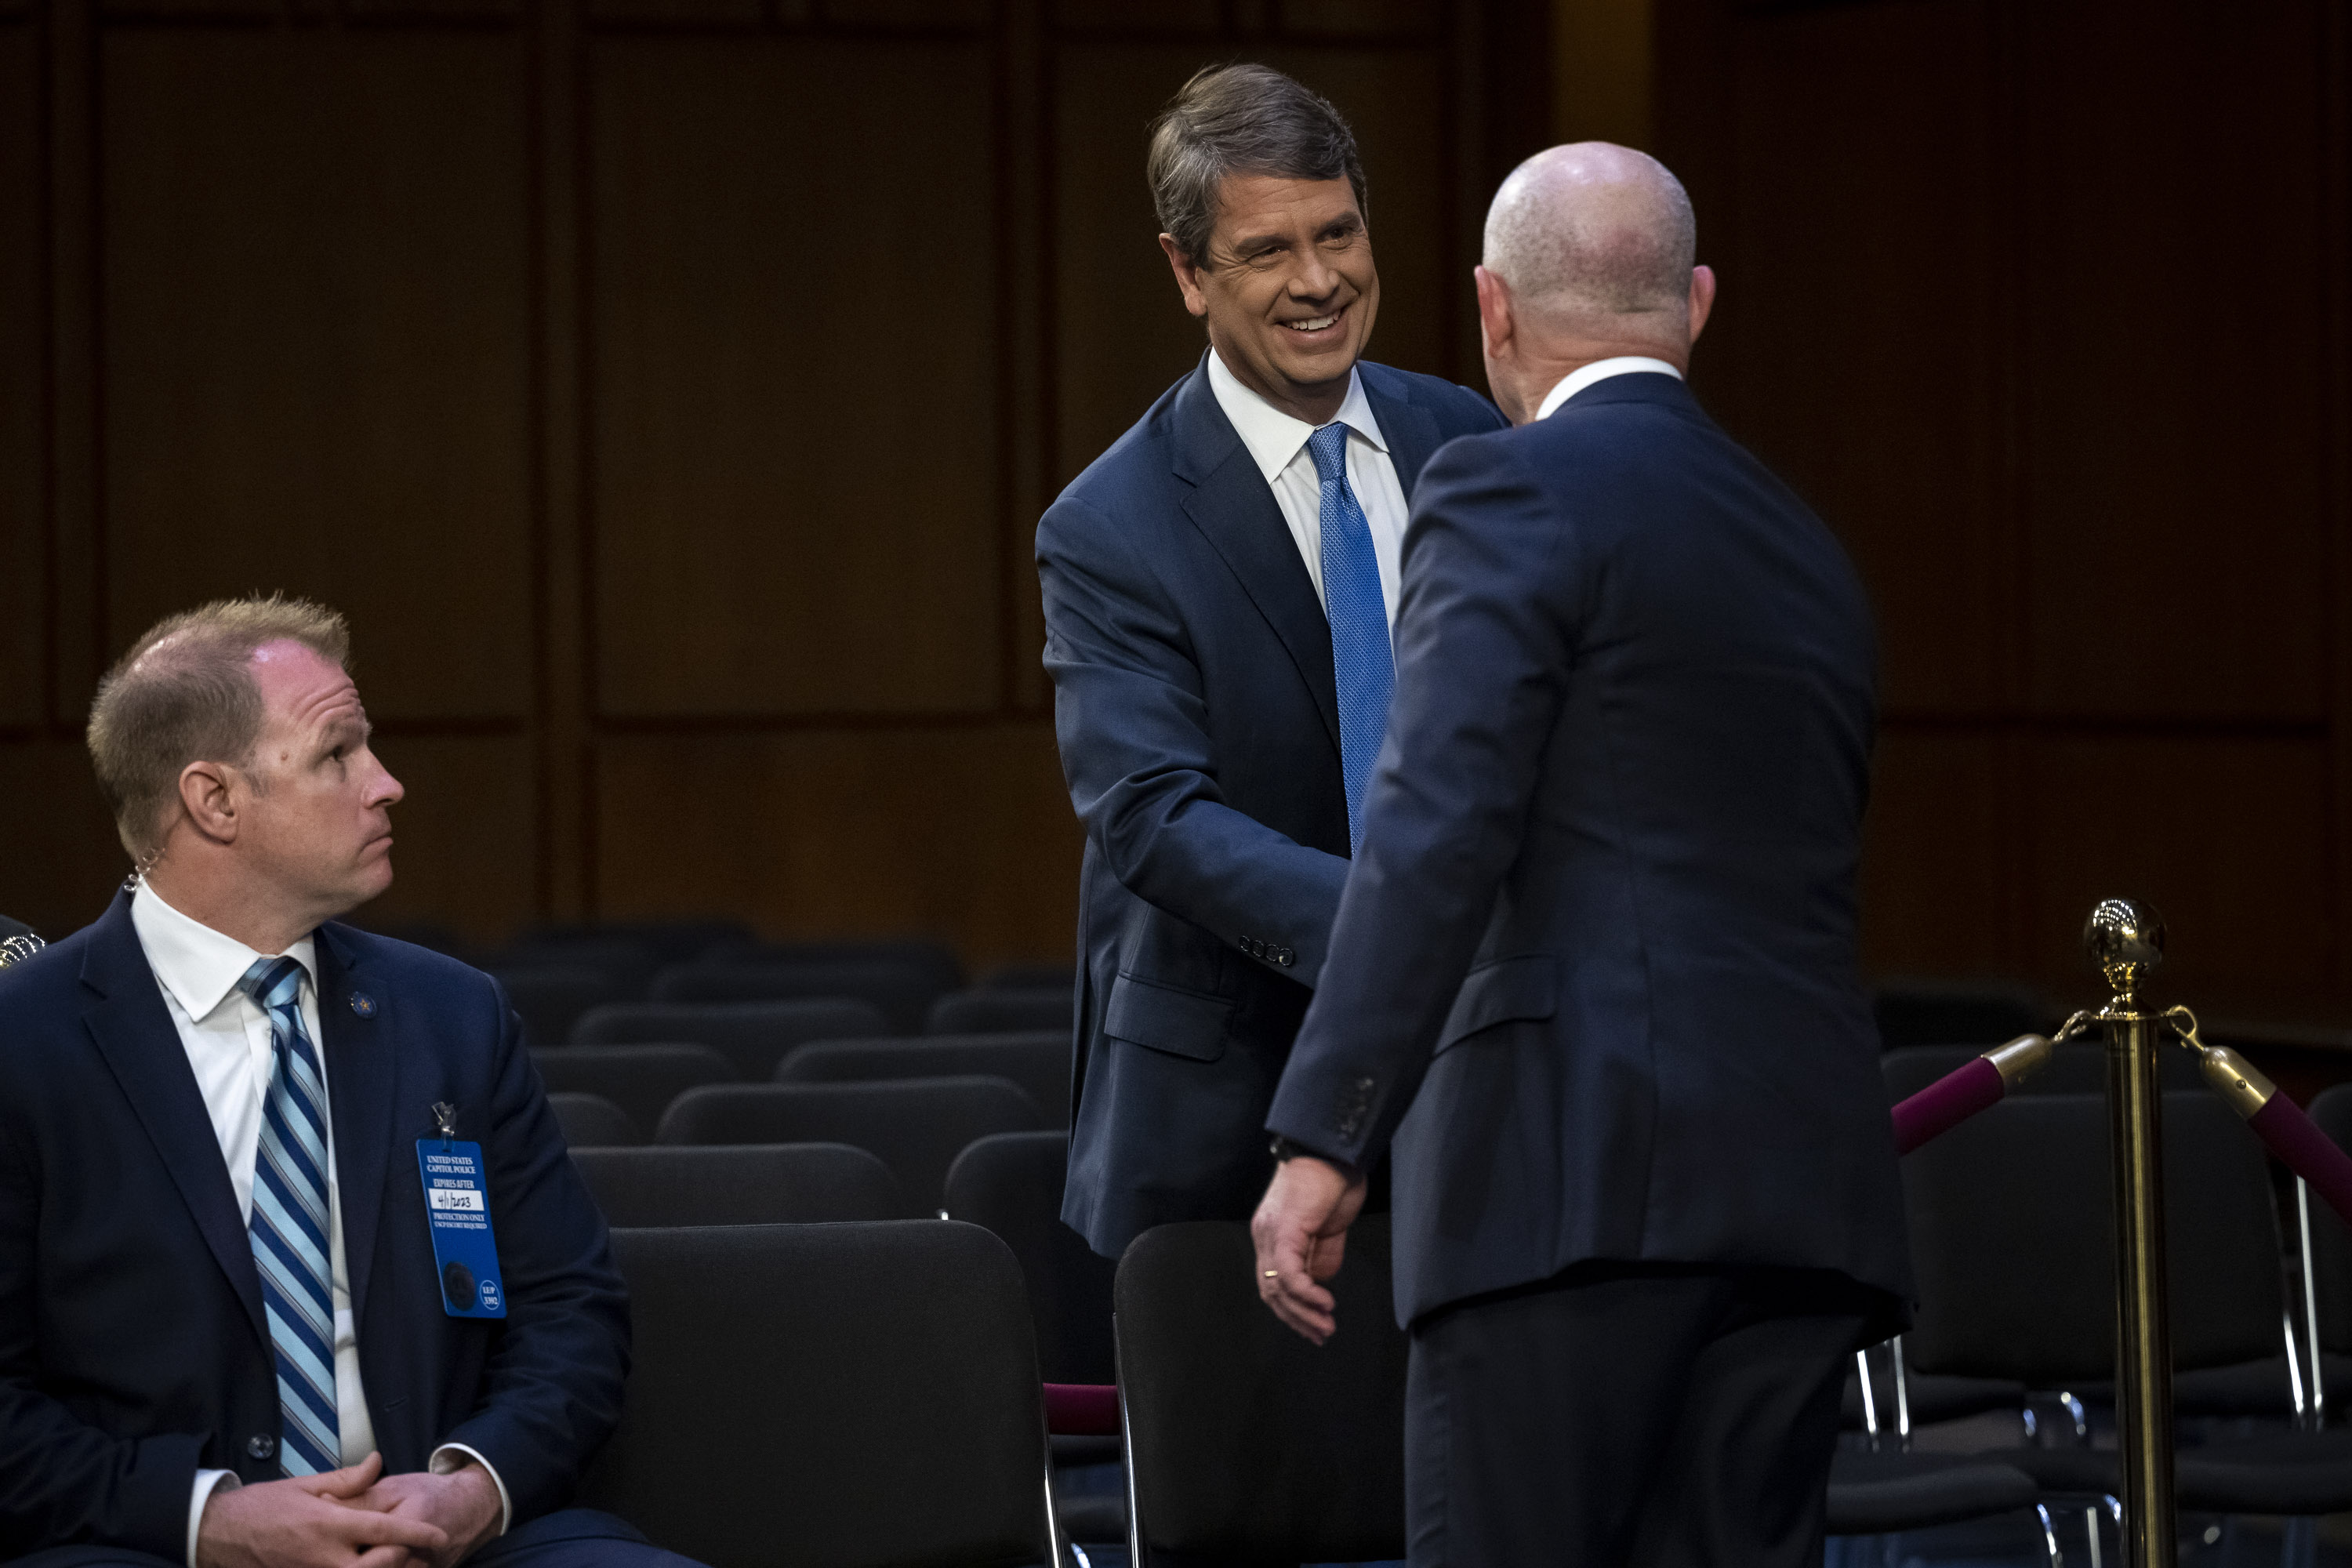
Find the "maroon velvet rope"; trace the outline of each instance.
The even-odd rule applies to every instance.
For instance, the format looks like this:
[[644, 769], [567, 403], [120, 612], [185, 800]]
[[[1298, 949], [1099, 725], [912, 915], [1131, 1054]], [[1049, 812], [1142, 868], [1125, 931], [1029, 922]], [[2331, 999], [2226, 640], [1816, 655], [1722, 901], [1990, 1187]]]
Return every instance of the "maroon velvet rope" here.
[[1980, 1056], [1895, 1106], [1892, 1114], [1897, 1155], [1908, 1153], [2004, 1098], [2006, 1082], [1990, 1058]]
[[2302, 1179], [2348, 1223], [2352, 1223], [2352, 1158], [2313, 1123], [2304, 1110], [2284, 1092], [2275, 1092], [2246, 1123], [2275, 1157]]

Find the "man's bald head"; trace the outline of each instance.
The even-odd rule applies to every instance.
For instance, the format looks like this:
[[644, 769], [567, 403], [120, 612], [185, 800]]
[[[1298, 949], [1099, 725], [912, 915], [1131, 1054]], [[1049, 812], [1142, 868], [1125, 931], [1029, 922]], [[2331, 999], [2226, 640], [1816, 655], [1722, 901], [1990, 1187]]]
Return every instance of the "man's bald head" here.
[[1541, 325], [1628, 335], [1685, 339], [1696, 247], [1696, 224], [1692, 206], [1681, 184], [1662, 163], [1642, 153], [1606, 142], [1590, 142], [1554, 147], [1528, 159], [1508, 176], [1492, 202], [1485, 228], [1483, 266], [1507, 281], [1517, 309]]

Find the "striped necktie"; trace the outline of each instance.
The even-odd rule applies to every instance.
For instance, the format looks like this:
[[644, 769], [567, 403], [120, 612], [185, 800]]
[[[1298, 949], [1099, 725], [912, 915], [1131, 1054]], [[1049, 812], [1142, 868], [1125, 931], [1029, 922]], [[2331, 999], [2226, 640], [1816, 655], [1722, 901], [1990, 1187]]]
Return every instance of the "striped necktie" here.
[[331, 1288], [325, 1101], [321, 1068], [299, 1009], [302, 967], [295, 958], [257, 959], [237, 984], [270, 1018], [273, 1062], [255, 1173], [249, 1230], [277, 1364], [281, 1413], [280, 1468], [287, 1477], [329, 1472], [341, 1464]]
[[1370, 776], [1384, 739], [1394, 679], [1393, 658], [1379, 566], [1367, 519], [1346, 479], [1347, 426], [1335, 422], [1315, 430], [1307, 442], [1319, 479], [1320, 557], [1326, 609], [1332, 640], [1341, 744], [1341, 757], [1351, 852], [1360, 850]]

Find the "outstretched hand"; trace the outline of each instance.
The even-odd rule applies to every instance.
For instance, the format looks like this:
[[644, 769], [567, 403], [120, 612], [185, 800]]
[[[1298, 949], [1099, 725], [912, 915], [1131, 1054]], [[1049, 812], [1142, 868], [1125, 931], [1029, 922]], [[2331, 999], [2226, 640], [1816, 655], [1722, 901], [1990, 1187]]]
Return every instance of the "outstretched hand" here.
[[331, 1472], [212, 1491], [200, 1518], [196, 1554], [197, 1568], [401, 1568], [415, 1555], [429, 1558], [448, 1549], [447, 1532], [429, 1522], [373, 1510], [363, 1500], [382, 1471], [381, 1455], [371, 1453], [362, 1462]]
[[1347, 1231], [1360, 1212], [1366, 1196], [1365, 1179], [1318, 1157], [1297, 1155], [1280, 1163], [1252, 1222], [1259, 1295], [1284, 1322], [1317, 1345], [1323, 1344], [1336, 1329], [1336, 1300], [1323, 1283], [1336, 1275], [1342, 1262]]

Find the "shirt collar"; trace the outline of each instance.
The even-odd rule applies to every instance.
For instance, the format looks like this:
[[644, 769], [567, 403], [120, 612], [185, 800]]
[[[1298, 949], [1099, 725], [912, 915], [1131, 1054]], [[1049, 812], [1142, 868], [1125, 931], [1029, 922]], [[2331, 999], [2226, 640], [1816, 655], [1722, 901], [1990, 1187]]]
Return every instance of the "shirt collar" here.
[[[152, 971], [193, 1022], [205, 1018], [228, 996], [255, 961], [266, 955], [173, 908], [142, 880], [131, 903], [131, 918]], [[299, 962], [316, 994], [317, 972], [314, 937], [306, 934], [284, 952]]]
[[[1317, 428], [1280, 410], [1234, 375], [1213, 347], [1208, 355], [1208, 372], [1213, 395], [1270, 485], [1294, 459]], [[1358, 372], [1351, 367], [1347, 393], [1335, 418], [1384, 454], [1389, 448], [1363, 390]]]
[[1632, 374], [1664, 374], [1684, 380], [1683, 373], [1671, 363], [1650, 356], [1615, 356], [1591, 362], [1574, 371], [1555, 384], [1540, 404], [1535, 418], [1545, 419], [1577, 394], [1609, 377]]

